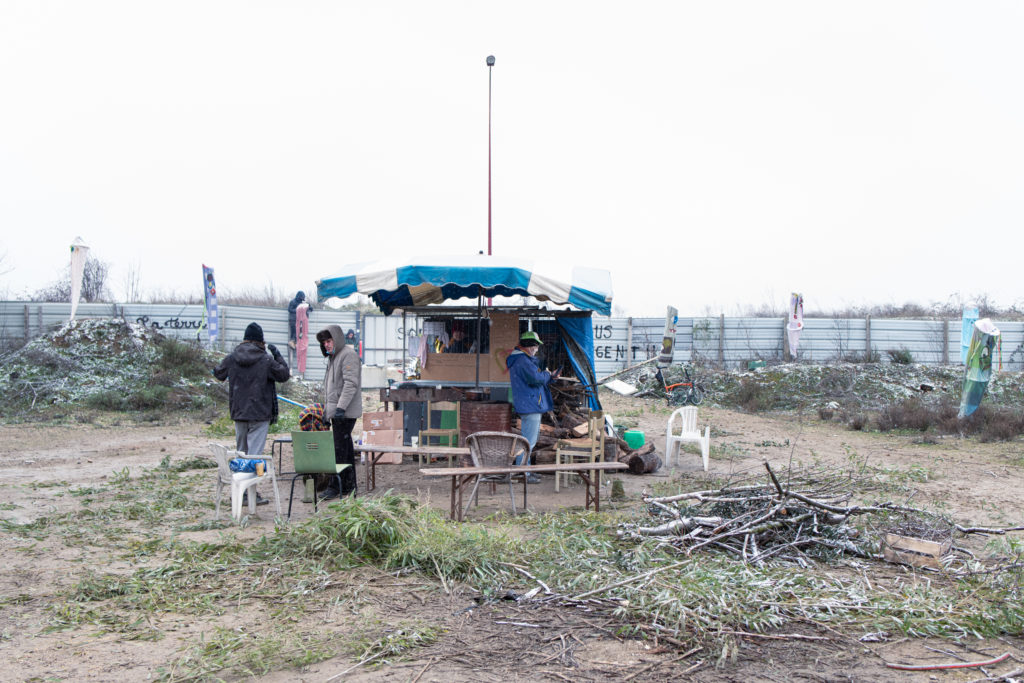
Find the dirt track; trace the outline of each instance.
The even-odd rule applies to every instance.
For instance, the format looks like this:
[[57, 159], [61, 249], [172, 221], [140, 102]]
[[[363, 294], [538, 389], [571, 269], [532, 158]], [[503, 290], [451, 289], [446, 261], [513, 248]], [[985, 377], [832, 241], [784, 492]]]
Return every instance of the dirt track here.
[[[295, 618], [314, 621], [344, 638], [353, 616], [349, 599], [358, 594], [358, 619], [403, 617], [439, 624], [445, 635], [415, 658], [378, 669], [361, 667], [346, 675], [346, 680], [447, 681], [510, 680], [679, 680], [684, 673], [691, 680], [937, 680], [959, 681], [980, 678], [981, 672], [899, 673], [884, 667], [885, 660], [956, 661], [927, 647], [975, 660], [1008, 651], [1024, 662], [1024, 643], [1018, 638], [963, 643], [920, 639], [868, 644], [810, 626], [786, 637], [742, 639], [738, 661], [718, 670], [703, 652], [681, 658], [681, 650], [614, 636], [615, 625], [575, 611], [505, 602], [477, 604], [465, 590], [411, 577], [400, 578], [367, 570], [341, 580], [336, 605], [325, 613], [303, 613]], [[1024, 522], [1024, 467], [1018, 442], [985, 444], [946, 438], [935, 444], [915, 443], [916, 436], [861, 433], [814, 417], [749, 415], [701, 406], [700, 421], [713, 425], [712, 471], [723, 474], [759, 470], [765, 457], [780, 471], [793, 461], [847, 464], [855, 458], [904, 478], [911, 486], [915, 506], [943, 508], [964, 524], [1007, 526]], [[164, 636], [156, 641], [130, 641], [111, 633], [97, 637], [91, 627], [47, 634], [41, 631], [52, 618], [51, 596], [75, 583], [88, 568], [130, 571], [133, 567], [110, 548], [85, 547], [52, 535], [37, 541], [3, 531], [0, 536], [4, 565], [0, 572], [0, 628], [5, 665], [0, 680], [139, 680], [151, 677], [215, 624], [229, 625], [259, 618], [263, 606], [247, 606], [215, 620], [195, 620], [183, 614], [156, 614], [149, 617]], [[202, 425], [119, 427], [0, 426], [0, 480], [4, 519], [24, 523], [77, 509], [82, 500], [67, 490], [99, 485], [127, 469], [132, 478], [170, 454], [174, 460], [207, 453]], [[393, 488], [447, 510], [448, 481], [430, 484], [417, 474], [418, 465], [409, 460], [399, 466], [379, 466], [377, 493]], [[666, 411], [658, 404], [610, 396], [605, 407], [614, 414], [629, 416], [663, 450]], [[582, 490], [577, 486], [556, 495], [550, 476], [529, 491], [533, 512], [582, 505]], [[273, 506], [263, 506], [247, 528], [187, 532], [187, 538], [215, 540], [231, 534], [248, 540], [273, 531]], [[342, 656], [311, 665], [304, 674], [291, 670], [268, 674], [262, 680], [325, 680], [357, 663]], [[622, 475], [631, 506], [644, 491], [674, 475], [671, 469], [647, 476]], [[496, 495], [484, 495], [470, 517], [479, 519], [508, 506], [500, 489]], [[698, 470], [698, 456], [684, 453], [680, 471]], [[991, 670], [1004, 673], [1021, 666], [1011, 660]], [[311, 506], [297, 503], [295, 519], [306, 517]], [[214, 473], [206, 471], [210, 489], [212, 495]], [[287, 506], [287, 485], [280, 488]]]

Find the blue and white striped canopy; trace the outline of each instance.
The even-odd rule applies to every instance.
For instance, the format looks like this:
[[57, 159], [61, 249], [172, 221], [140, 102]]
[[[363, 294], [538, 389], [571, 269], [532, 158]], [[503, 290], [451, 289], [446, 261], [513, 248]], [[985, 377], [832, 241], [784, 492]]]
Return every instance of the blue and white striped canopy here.
[[369, 296], [386, 315], [398, 308], [439, 303], [443, 301], [464, 298], [511, 296], [530, 296], [542, 301], [564, 304], [606, 315], [611, 313], [612, 290], [610, 273], [604, 270], [522, 259], [480, 255], [467, 256], [421, 257], [408, 261], [386, 259], [348, 265], [335, 275], [317, 280], [317, 294], [320, 301], [332, 297], [346, 297], [357, 293]]

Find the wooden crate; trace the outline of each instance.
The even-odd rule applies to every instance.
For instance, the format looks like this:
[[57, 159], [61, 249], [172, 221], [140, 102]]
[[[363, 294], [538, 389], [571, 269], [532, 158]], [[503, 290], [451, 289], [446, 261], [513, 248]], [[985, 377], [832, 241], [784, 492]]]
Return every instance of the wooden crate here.
[[941, 568], [941, 556], [949, 552], [952, 544], [951, 538], [943, 541], [934, 541], [900, 535], [892, 533], [886, 533], [883, 547], [883, 556], [887, 561], [921, 567]]

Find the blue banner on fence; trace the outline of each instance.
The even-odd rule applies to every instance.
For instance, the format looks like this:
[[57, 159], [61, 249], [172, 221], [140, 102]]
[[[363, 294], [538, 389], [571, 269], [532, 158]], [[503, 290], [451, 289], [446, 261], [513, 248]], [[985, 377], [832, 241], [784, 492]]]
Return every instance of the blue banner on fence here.
[[211, 345], [216, 343], [218, 338], [218, 312], [215, 283], [213, 269], [204, 265], [202, 266], [203, 272], [205, 307], [205, 314], [209, 336], [209, 340]]

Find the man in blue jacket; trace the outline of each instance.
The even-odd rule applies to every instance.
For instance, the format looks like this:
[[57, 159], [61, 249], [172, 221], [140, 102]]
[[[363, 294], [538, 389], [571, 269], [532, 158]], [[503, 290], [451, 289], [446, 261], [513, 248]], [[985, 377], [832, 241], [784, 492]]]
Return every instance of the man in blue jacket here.
[[[506, 363], [509, 370], [514, 409], [521, 419], [521, 433], [528, 441], [532, 452], [539, 435], [542, 414], [552, 409], [552, 399], [548, 385], [559, 377], [560, 371], [548, 372], [540, 368], [536, 356], [542, 342], [534, 331], [526, 331], [521, 335], [519, 344], [508, 357]], [[528, 483], [536, 483], [541, 480], [537, 475], [530, 473], [527, 478]]]

